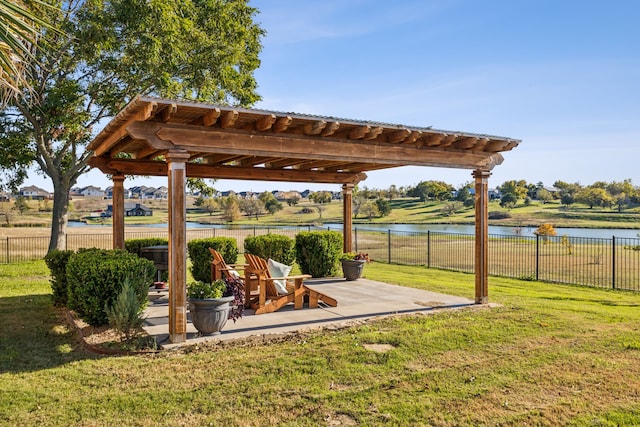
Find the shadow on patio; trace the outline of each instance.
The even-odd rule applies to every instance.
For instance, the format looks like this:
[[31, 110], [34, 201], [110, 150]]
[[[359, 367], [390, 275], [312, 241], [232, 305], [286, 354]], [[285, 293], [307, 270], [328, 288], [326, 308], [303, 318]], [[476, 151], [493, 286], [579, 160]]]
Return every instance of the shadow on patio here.
[[465, 298], [394, 285], [363, 278], [356, 281], [347, 281], [343, 278], [308, 279], [305, 284], [337, 299], [338, 307], [322, 307], [315, 309], [306, 308], [294, 311], [292, 304], [274, 313], [255, 315], [253, 310], [246, 309], [242, 318], [235, 322], [229, 320], [221, 334], [212, 336], [200, 336], [189, 320], [187, 326], [187, 341], [179, 344], [169, 343], [168, 322], [168, 291], [149, 290], [150, 303], [145, 313], [146, 319], [144, 329], [164, 348], [195, 344], [200, 342], [214, 340], [234, 340], [252, 337], [287, 333], [322, 327], [335, 327], [353, 322], [362, 321], [374, 318], [401, 314], [426, 313], [442, 309], [456, 309], [475, 305], [473, 300]]

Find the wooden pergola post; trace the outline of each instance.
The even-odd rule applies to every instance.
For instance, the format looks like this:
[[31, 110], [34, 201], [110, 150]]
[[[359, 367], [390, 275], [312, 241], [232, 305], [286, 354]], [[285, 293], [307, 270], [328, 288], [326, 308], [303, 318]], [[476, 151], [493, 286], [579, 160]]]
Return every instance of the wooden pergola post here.
[[112, 194], [112, 225], [113, 247], [115, 249], [125, 249], [124, 218], [124, 184], [125, 174], [117, 174], [112, 176], [113, 185]]
[[352, 196], [354, 184], [342, 184], [343, 206], [343, 252], [351, 252], [352, 250]]
[[186, 173], [186, 163], [190, 157], [188, 152], [180, 150], [171, 150], [165, 156], [168, 167], [168, 203], [169, 247], [168, 256], [169, 288], [169, 338], [172, 343], [178, 343], [186, 341], [187, 314], [186, 287], [186, 199], [185, 195]]
[[472, 175], [475, 179], [475, 304], [488, 304], [488, 179], [491, 173], [483, 170], [475, 170]]

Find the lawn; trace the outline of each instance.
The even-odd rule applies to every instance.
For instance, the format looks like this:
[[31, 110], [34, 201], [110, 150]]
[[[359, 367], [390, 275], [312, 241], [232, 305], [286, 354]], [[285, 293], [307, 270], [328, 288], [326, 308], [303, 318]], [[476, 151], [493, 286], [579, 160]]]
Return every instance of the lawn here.
[[[309, 333], [290, 340], [269, 345], [208, 347], [204, 346], [152, 356], [103, 357], [81, 351], [72, 333], [64, 326], [62, 311], [52, 308], [49, 297], [48, 273], [42, 261], [0, 267], [0, 425], [124, 425], [225, 425], [234, 426], [285, 425], [297, 426], [340, 425], [434, 425], [438, 426], [519, 425], [640, 425], [640, 294], [490, 277], [490, 300], [499, 306], [386, 319], [339, 331]], [[371, 262], [364, 271], [369, 278], [469, 297], [474, 296], [474, 275]], [[387, 344], [388, 352], [373, 351], [369, 344]]]

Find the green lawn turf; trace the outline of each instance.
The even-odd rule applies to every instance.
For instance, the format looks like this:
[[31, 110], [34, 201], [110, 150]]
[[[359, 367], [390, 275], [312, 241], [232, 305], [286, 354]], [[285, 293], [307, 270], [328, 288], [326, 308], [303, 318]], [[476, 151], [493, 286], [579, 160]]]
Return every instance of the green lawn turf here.
[[[286, 425], [295, 426], [344, 425], [471, 425], [640, 425], [640, 294], [490, 277], [490, 300], [500, 306], [391, 318], [340, 331], [310, 333], [285, 342], [249, 347], [192, 347], [187, 351], [165, 352], [157, 356], [104, 357], [87, 354], [78, 348], [74, 335], [65, 328], [62, 313], [50, 305], [47, 269], [42, 262], [0, 265], [0, 425], [95, 426], [211, 425], [240, 426]], [[376, 263], [366, 265], [365, 276], [393, 283], [470, 297], [474, 295], [474, 275]], [[389, 352], [372, 351], [367, 344], [388, 344]]]

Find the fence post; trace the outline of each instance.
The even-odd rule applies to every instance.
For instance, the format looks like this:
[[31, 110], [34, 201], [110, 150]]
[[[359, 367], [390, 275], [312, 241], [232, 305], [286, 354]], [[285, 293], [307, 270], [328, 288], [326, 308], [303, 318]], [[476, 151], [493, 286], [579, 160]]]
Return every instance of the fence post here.
[[540, 235], [536, 234], [536, 261], [535, 265], [536, 265], [535, 269], [535, 273], [536, 281], [540, 280], [539, 279], [539, 261], [540, 257], [539, 250], [539, 236]]
[[9, 237], [7, 237], [6, 242], [6, 255], [7, 263], [10, 263], [10, 250]]
[[388, 263], [391, 264], [391, 231], [389, 228], [387, 233], [388, 237]]
[[427, 268], [430, 268], [431, 266], [431, 245], [430, 234], [430, 230], [428, 230], [427, 233]]
[[357, 227], [355, 228], [354, 228], [355, 246], [355, 251], [356, 253], [359, 252], [358, 249], [358, 231]]
[[616, 237], [612, 235], [612, 289], [616, 289]]

